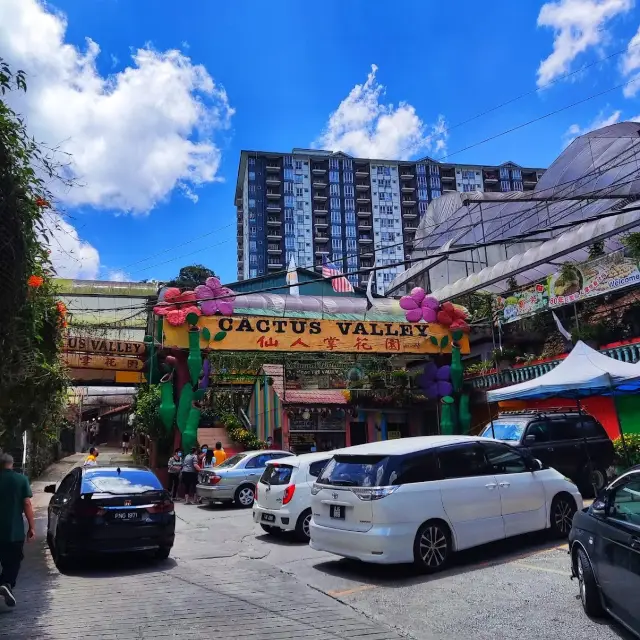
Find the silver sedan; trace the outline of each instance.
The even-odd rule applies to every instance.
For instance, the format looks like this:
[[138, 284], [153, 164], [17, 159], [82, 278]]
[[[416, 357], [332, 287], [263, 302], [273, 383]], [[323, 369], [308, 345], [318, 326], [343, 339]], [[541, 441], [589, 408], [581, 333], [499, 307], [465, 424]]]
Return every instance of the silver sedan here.
[[200, 473], [197, 488], [197, 494], [202, 500], [211, 504], [216, 501], [234, 501], [238, 506], [246, 508], [252, 507], [255, 496], [255, 487], [265, 468], [268, 461], [283, 457], [290, 456], [290, 452], [274, 450], [260, 450], [238, 453], [217, 466], [203, 469]]

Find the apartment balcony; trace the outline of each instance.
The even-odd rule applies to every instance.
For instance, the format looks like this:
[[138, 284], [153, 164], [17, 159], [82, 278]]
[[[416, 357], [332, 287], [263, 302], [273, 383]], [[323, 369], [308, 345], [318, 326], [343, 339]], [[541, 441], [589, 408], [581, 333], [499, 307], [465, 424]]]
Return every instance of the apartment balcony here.
[[415, 177], [414, 172], [408, 169], [401, 169], [400, 172], [400, 179], [403, 180], [411, 180]]
[[322, 247], [318, 246], [315, 251], [315, 255], [319, 255], [322, 256], [327, 255], [330, 253], [328, 247]]
[[369, 221], [362, 221], [358, 223], [357, 228], [360, 230], [366, 231], [370, 231], [372, 228], [371, 222]]
[[364, 249], [360, 254], [360, 258], [372, 258], [374, 257], [374, 253], [372, 250]]
[[411, 193], [415, 192], [416, 188], [417, 187], [413, 186], [407, 184], [403, 184], [400, 190], [404, 193]]
[[315, 175], [324, 175], [327, 173], [327, 169], [323, 167], [319, 166], [315, 166], [313, 167], [312, 168], [312, 173]]
[[267, 265], [268, 269], [282, 269], [283, 267], [283, 263], [281, 259], [274, 259], [272, 260], [268, 260], [268, 261]]
[[358, 178], [368, 177], [369, 176], [369, 172], [368, 168], [364, 167], [360, 167], [360, 168], [356, 167], [355, 172], [355, 176]]
[[537, 184], [537, 180], [533, 178], [527, 178], [523, 179], [523, 184], [526, 185], [534, 186]]
[[497, 174], [491, 173], [484, 173], [483, 177], [486, 184], [496, 184], [499, 180], [499, 178]]
[[359, 203], [370, 203], [371, 199], [369, 195], [365, 193], [358, 193], [356, 201]]
[[357, 214], [360, 217], [367, 217], [371, 215], [371, 209], [369, 208], [362, 208], [358, 209]]
[[282, 238], [282, 234], [280, 230], [276, 229], [267, 229], [267, 240], [281, 240]]
[[441, 174], [440, 178], [442, 182], [455, 182], [456, 178], [455, 174], [453, 175], [449, 175]]
[[278, 202], [268, 202], [266, 206], [267, 213], [268, 212], [280, 212], [282, 208], [280, 203]]
[[268, 254], [282, 254], [282, 248], [278, 245], [268, 245], [267, 250]]
[[326, 189], [328, 183], [324, 180], [314, 180], [313, 183], [313, 187], [316, 189]]
[[280, 199], [281, 195], [282, 194], [278, 191], [267, 191], [266, 194], [267, 198], [272, 200], [276, 200]]
[[278, 217], [269, 216], [267, 219], [267, 225], [276, 226], [281, 226], [282, 222], [280, 218]]
[[328, 210], [319, 205], [314, 205], [314, 209], [313, 210], [314, 214], [319, 215], [326, 215], [328, 214]]
[[417, 230], [417, 223], [415, 222], [407, 222], [407, 223], [404, 228], [404, 231], [409, 232], [414, 232], [414, 234]]
[[373, 237], [368, 235], [360, 235], [358, 239], [360, 243], [366, 244], [370, 244], [373, 243]]
[[279, 186], [281, 184], [281, 180], [279, 176], [271, 174], [270, 175], [268, 174], [265, 181], [267, 185]]
[[401, 201], [403, 205], [412, 206], [416, 204], [416, 201], [415, 196], [404, 196]]
[[315, 191], [312, 198], [316, 201], [325, 201], [328, 199], [326, 193], [316, 192]]
[[316, 231], [314, 235], [314, 240], [318, 243], [326, 243], [328, 242], [330, 238], [328, 234], [320, 233]]
[[327, 220], [316, 219], [314, 222], [315, 227], [319, 229], [324, 229], [328, 228], [329, 224]]
[[418, 215], [415, 211], [403, 211], [402, 215], [404, 219], [409, 220], [413, 220], [417, 219]]
[[[374, 265], [373, 261], [367, 260], [361, 260], [360, 265], [361, 268], [372, 268], [375, 266]], [[368, 277], [365, 277], [365, 281], [367, 278]]]
[[370, 184], [367, 182], [360, 182], [356, 184], [356, 189], [360, 191], [366, 191], [370, 189]]
[[269, 173], [279, 173], [281, 170], [281, 168], [277, 163], [271, 164], [268, 163], [266, 166], [266, 171]]

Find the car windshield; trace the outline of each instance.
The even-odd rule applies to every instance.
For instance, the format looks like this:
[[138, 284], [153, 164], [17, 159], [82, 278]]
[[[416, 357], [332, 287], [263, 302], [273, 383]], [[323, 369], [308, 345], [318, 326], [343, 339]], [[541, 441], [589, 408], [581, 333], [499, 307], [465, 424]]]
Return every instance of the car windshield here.
[[498, 439], [498, 440], [515, 441], [520, 441], [527, 423], [523, 421], [522, 422], [513, 420], [502, 419], [498, 419], [487, 425], [481, 434], [482, 437]]
[[368, 487], [385, 486], [388, 482], [388, 456], [343, 455], [334, 457], [326, 466], [316, 481], [321, 484], [356, 487]]
[[285, 485], [289, 483], [292, 475], [293, 467], [288, 465], [274, 464], [268, 464], [260, 480], [262, 483], [270, 485]]
[[106, 469], [86, 470], [82, 480], [81, 493], [86, 494], [90, 493], [131, 494], [143, 493], [150, 491], [162, 491], [163, 487], [158, 478], [151, 471], [143, 469], [113, 469]]
[[248, 455], [244, 453], [240, 453], [233, 456], [215, 467], [216, 469], [233, 467], [236, 465]]

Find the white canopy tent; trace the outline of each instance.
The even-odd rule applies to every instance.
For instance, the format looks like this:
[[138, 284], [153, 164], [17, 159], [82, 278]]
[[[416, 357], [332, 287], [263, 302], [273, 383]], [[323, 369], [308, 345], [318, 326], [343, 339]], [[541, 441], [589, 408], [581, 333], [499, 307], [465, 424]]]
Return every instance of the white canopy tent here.
[[487, 392], [487, 402], [495, 402], [507, 400], [558, 397], [579, 399], [590, 396], [611, 394], [614, 390], [623, 393], [636, 392], [640, 390], [640, 366], [615, 360], [589, 347], [580, 340], [567, 357], [551, 371], [537, 378], [515, 385]]

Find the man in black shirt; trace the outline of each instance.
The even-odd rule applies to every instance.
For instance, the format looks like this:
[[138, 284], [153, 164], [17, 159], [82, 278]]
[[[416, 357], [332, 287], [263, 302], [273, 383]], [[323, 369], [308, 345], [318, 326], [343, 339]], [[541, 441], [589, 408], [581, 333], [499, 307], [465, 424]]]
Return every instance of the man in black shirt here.
[[129, 451], [130, 443], [130, 436], [129, 432], [125, 430], [122, 434], [122, 453], [126, 455]]

